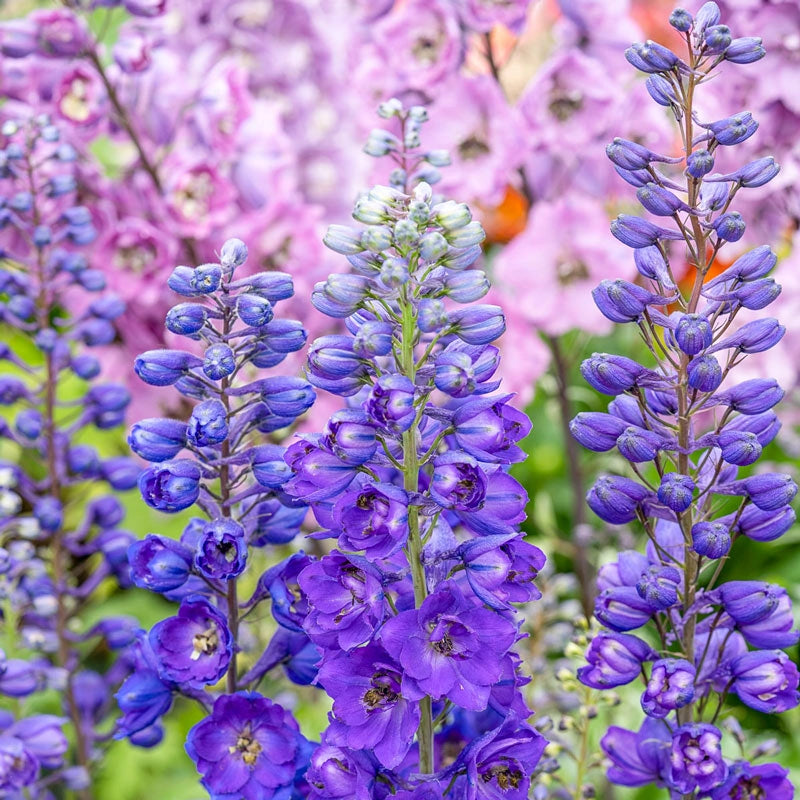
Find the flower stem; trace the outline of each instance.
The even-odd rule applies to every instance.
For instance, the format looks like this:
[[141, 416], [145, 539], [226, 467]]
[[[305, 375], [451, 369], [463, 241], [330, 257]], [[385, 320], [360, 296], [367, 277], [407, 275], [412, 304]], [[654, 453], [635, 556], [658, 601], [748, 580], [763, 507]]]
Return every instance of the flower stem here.
[[[226, 679], [227, 693], [232, 694], [238, 690], [238, 669], [237, 660], [239, 617], [237, 579], [234, 577], [227, 582], [226, 598], [227, 606], [227, 622], [234, 644]], [[221, 461], [219, 477], [220, 481], [220, 497], [219, 508], [223, 517], [230, 517], [231, 513], [230, 500], [231, 489], [230, 484], [230, 441], [226, 438], [220, 449]], [[221, 381], [220, 399], [226, 411], [226, 421], [230, 421], [229, 377], [224, 377]], [[227, 341], [233, 326], [231, 310], [226, 303], [223, 315], [223, 340]]]
[[[688, 411], [689, 404], [688, 373], [689, 356], [683, 354], [680, 361], [677, 388], [678, 416], [678, 442], [681, 449], [678, 460], [678, 471], [687, 475], [689, 467], [688, 449], [692, 435], [691, 415]], [[694, 520], [694, 508], [690, 507], [687, 511], [678, 515], [684, 539], [684, 608], [690, 609], [695, 600], [698, 576], [699, 557], [692, 547], [691, 532]], [[706, 261], [706, 239], [698, 218], [694, 214], [691, 218], [691, 238], [696, 256], [695, 278], [687, 306], [688, 313], [694, 313], [698, 305], [705, 275], [708, 268]], [[684, 139], [686, 160], [691, 155], [693, 148], [693, 101], [696, 78], [692, 73], [688, 79], [684, 117]], [[694, 643], [696, 623], [696, 614], [692, 611], [684, 621], [681, 644], [684, 656], [690, 663], [694, 663]], [[692, 207], [696, 207], [701, 181], [688, 175], [687, 186], [687, 203]], [[679, 721], [682, 725], [693, 720], [695, 704], [691, 703], [677, 711]]]
[[569, 395], [569, 376], [568, 369], [559, 338], [555, 336], [545, 336], [551, 352], [554, 375], [556, 379], [560, 421], [564, 440], [569, 479], [572, 491], [572, 504], [573, 558], [576, 576], [578, 581], [583, 611], [587, 619], [591, 619], [593, 612], [595, 592], [593, 569], [579, 538], [579, 533], [586, 523], [585, 498], [585, 485], [579, 450], [569, 428], [569, 423], [574, 414]]
[[[68, 627], [71, 613], [65, 601], [67, 594], [67, 554], [63, 544], [63, 527], [52, 534], [50, 542], [54, 585], [56, 589], [57, 606], [56, 613], [57, 661], [67, 674], [64, 698], [75, 738], [75, 754], [77, 762], [90, 775], [89, 747], [83, 729], [83, 720], [75, 697], [72, 681], [71, 645], [67, 637]], [[44, 428], [49, 495], [58, 502], [62, 501], [62, 491], [59, 479], [57, 428], [55, 416], [58, 374], [52, 352], [46, 352], [45, 357], [44, 411]], [[50, 327], [50, 312], [52, 305], [49, 277], [46, 270], [43, 248], [37, 248], [37, 278], [39, 285], [36, 301], [37, 313], [37, 325], [40, 331]], [[40, 223], [40, 218], [32, 164], [28, 161], [27, 172], [33, 204], [33, 218], [36, 225]], [[79, 800], [93, 800], [93, 795], [90, 786], [75, 792]]]
[[[560, 340], [558, 336], [544, 335], [552, 356], [552, 365], [557, 387], [557, 395], [572, 497], [572, 535], [574, 568], [579, 587], [582, 609], [588, 620], [593, 616], [595, 593], [594, 570], [579, 539], [578, 534], [586, 523], [585, 500], [586, 491], [579, 449], [569, 430], [569, 422], [575, 416], [568, 393], [569, 385], [569, 372], [564, 358]], [[494, 51], [491, 33], [486, 33], [484, 39], [486, 60], [492, 76], [500, 89], [508, 97], [504, 87]], [[535, 196], [524, 167], [518, 169], [521, 190], [529, 209], [533, 207]]]
[[[588, 769], [589, 751], [589, 727], [590, 719], [588, 713], [581, 718], [580, 740], [579, 751], [577, 758], [574, 800], [581, 800], [584, 796], [583, 789]], [[587, 709], [591, 698], [591, 691], [587, 687], [583, 693], [582, 703]]]
[[[414, 590], [415, 607], [419, 608], [427, 596], [427, 587], [425, 569], [422, 560], [422, 544], [419, 521], [419, 507], [409, 503], [408, 516], [409, 533], [406, 553], [410, 566]], [[433, 726], [431, 697], [425, 696], [420, 702], [420, 721], [417, 734], [419, 750], [419, 772], [425, 774], [433, 773]], [[401, 370], [413, 383], [416, 375], [414, 348], [417, 332], [416, 322], [413, 305], [404, 298], [402, 305], [402, 313]], [[420, 469], [417, 442], [418, 434], [416, 424], [402, 434], [404, 488], [410, 495], [419, 491], [419, 473]]]
[[[157, 167], [148, 154], [129, 114], [107, 72], [99, 56], [96, 45], [87, 48], [85, 55], [97, 73], [106, 91], [107, 95], [118, 121], [136, 150], [143, 170], [149, 177], [159, 195], [164, 196], [164, 187]], [[192, 263], [200, 263], [196, 242], [193, 238], [185, 236], [178, 237], [185, 248], [187, 255]]]

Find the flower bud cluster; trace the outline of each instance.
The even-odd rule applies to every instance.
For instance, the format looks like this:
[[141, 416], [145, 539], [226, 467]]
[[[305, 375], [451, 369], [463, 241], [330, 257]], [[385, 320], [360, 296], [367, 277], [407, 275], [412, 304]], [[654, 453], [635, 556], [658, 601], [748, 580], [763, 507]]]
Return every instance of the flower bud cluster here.
[[[633, 249], [645, 287], [623, 281], [604, 281], [593, 293], [598, 309], [614, 322], [636, 324], [656, 363], [651, 368], [619, 355], [595, 354], [581, 365], [584, 377], [597, 391], [614, 397], [606, 413], [582, 413], [571, 422], [574, 437], [595, 452], [618, 450], [636, 476], [602, 475], [587, 495], [589, 506], [605, 522], [618, 526], [638, 520], [650, 538], [645, 553], [627, 551], [600, 570], [595, 614], [608, 630], [592, 640], [579, 679], [591, 688], [604, 689], [643, 680], [641, 704], [646, 720], [638, 733], [612, 726], [602, 744], [612, 764], [608, 778], [621, 785], [657, 784], [684, 798], [758, 796], [780, 799], [794, 796], [784, 769], [777, 764], [758, 765], [724, 759], [717, 722], [729, 695], [765, 714], [785, 711], [798, 705], [798, 669], [782, 650], [799, 642], [786, 590], [759, 580], [718, 582], [738, 538], [771, 542], [792, 527], [797, 486], [789, 475], [749, 470], [781, 427], [773, 410], [784, 394], [773, 379], [754, 379], [732, 384], [734, 369], [747, 357], [767, 350], [780, 342], [785, 330], [775, 318], [745, 319], [750, 312], [762, 310], [780, 294], [780, 287], [769, 275], [777, 260], [767, 245], [749, 250], [712, 278], [719, 251], [742, 237], [746, 223], [731, 207], [740, 190], [762, 186], [779, 171], [772, 158], [762, 158], [726, 175], [712, 172], [721, 148], [733, 147], [751, 137], [759, 126], [748, 111], [704, 124], [692, 106], [696, 92], [723, 62], [746, 64], [765, 55], [758, 38], [733, 39], [714, 2], [705, 3], [695, 16], [679, 8], [669, 19], [688, 44], [687, 60], [653, 42], [634, 45], [625, 53], [632, 65], [652, 75], [647, 81], [655, 101], [670, 108], [681, 133], [685, 153], [678, 159], [653, 153], [636, 143], [617, 139], [606, 150], [621, 177], [637, 188], [638, 199], [650, 214], [675, 223], [668, 228], [639, 216], [622, 215], [612, 225], [612, 235]], [[684, 251], [694, 270], [691, 292], [680, 292], [675, 269]], [[669, 178], [654, 166], [658, 161], [683, 172]]]
[[321, 337], [309, 346], [308, 376], [313, 385], [347, 398], [347, 408], [333, 413], [323, 433], [303, 436], [287, 449], [286, 460], [294, 473], [284, 491], [309, 503], [322, 530], [316, 536], [335, 540], [336, 548], [296, 573], [304, 609], [294, 617], [322, 653], [318, 682], [334, 700], [330, 723], [306, 777], [314, 800], [344, 796], [467, 797], [479, 784], [481, 795], [525, 799], [546, 741], [526, 720], [531, 715], [520, 690], [527, 682], [515, 649], [521, 621], [513, 606], [539, 597], [534, 582], [545, 557], [519, 533], [528, 496], [507, 468], [525, 457], [518, 443], [531, 430], [528, 418], [513, 407], [510, 395], [496, 394], [499, 353], [493, 342], [505, 331], [502, 309], [479, 303], [489, 289], [487, 274], [475, 267], [484, 233], [465, 205], [435, 197], [429, 181], [431, 163], [445, 164], [446, 158], [419, 149], [419, 129], [426, 111], [391, 99], [378, 110], [395, 128], [371, 135], [368, 153], [386, 153], [398, 164], [389, 186], [377, 186], [356, 201], [353, 216], [364, 228], [330, 227], [325, 244], [346, 256], [353, 270], [316, 285], [311, 302], [326, 315], [344, 319], [347, 333]]
[[[218, 262], [174, 269], [167, 284], [186, 300], [172, 307], [165, 320], [169, 331], [199, 344], [198, 348], [147, 351], [135, 359], [134, 372], [147, 384], [158, 387], [172, 386], [193, 404], [189, 419], [147, 418], [132, 426], [128, 440], [132, 450], [152, 464], [139, 475], [138, 484], [144, 503], [159, 511], [172, 514], [195, 506], [204, 515], [191, 518], [178, 541], [153, 533], [129, 547], [132, 580], [138, 585], [181, 603], [175, 613], [138, 637], [135, 670], [116, 695], [122, 715], [116, 734], [142, 746], [154, 746], [162, 737], [161, 719], [177, 694], [195, 699], [208, 713], [189, 733], [186, 748], [211, 796], [285, 797], [308, 765], [308, 744], [290, 713], [253, 690], [270, 670], [282, 664], [291, 680], [308, 685], [315, 676], [316, 649], [299, 626], [285, 623], [298, 612], [299, 594], [292, 568], [308, 559], [300, 552], [257, 577], [253, 549], [285, 544], [297, 535], [307, 509], [284, 494], [283, 486], [291, 474], [279, 444], [261, 443], [269, 434], [288, 427], [311, 406], [316, 396], [309, 382], [297, 377], [260, 377], [256, 370], [272, 367], [305, 345], [306, 334], [300, 322], [275, 317], [276, 304], [293, 296], [292, 278], [280, 272], [261, 272], [237, 278], [236, 271], [248, 258], [245, 243], [233, 238], [222, 245]], [[254, 638], [245, 619], [269, 600], [280, 627], [264, 651], [244, 669]], [[246, 575], [256, 587], [249, 599], [239, 598], [239, 581]]]
[[[124, 386], [97, 381], [101, 364], [89, 349], [111, 343], [116, 337], [115, 320], [125, 309], [118, 297], [106, 293], [103, 273], [91, 268], [82, 249], [96, 238], [90, 209], [76, 204], [74, 153], [47, 117], [3, 124], [0, 154], [0, 319], [5, 333], [0, 355], [3, 365], [0, 380], [0, 440], [8, 459], [0, 462], [0, 580], [7, 653], [0, 653], [0, 695], [17, 700], [17, 720], [5, 710], [0, 717], [0, 793], [12, 797], [43, 797], [46, 785], [85, 793], [91, 782], [90, 770], [100, 751], [101, 731], [107, 718], [112, 694], [129, 670], [126, 652], [136, 629], [135, 620], [110, 616], [93, 625], [87, 622], [98, 592], [130, 585], [126, 554], [133, 535], [120, 528], [125, 514], [121, 502], [106, 490], [120, 492], [135, 487], [138, 468], [131, 458], [103, 456], [88, 440], [121, 424], [130, 398]], [[44, 691], [56, 690], [64, 703], [54, 714], [41, 714]], [[90, 658], [100, 649], [108, 656]]]

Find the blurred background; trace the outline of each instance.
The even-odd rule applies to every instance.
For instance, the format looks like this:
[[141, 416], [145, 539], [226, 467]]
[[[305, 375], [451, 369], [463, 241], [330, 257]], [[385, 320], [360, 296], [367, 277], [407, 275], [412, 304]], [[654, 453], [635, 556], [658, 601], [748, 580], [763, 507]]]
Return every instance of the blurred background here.
[[[591, 606], [595, 567], [641, 538], [637, 530], [607, 529], [584, 506], [585, 489], [600, 469], [598, 457], [581, 451], [565, 433], [566, 422], [580, 410], [602, 410], [602, 399], [582, 383], [576, 366], [592, 351], [620, 352], [647, 360], [634, 333], [613, 327], [595, 308], [589, 292], [601, 279], [636, 275], [630, 251], [610, 236], [607, 223], [618, 213], [633, 208], [632, 194], [604, 156], [605, 143], [617, 135], [669, 153], [676, 143], [665, 110], [653, 104], [622, 53], [630, 42], [647, 38], [676, 46], [667, 18], [674, 4], [660, 0], [577, 0], [495, 3], [459, 0], [130, 0], [167, 8], [152, 20], [101, 6], [85, 12], [93, 44], [75, 58], [33, 56], [0, 61], [0, 119], [20, 116], [32, 108], [51, 114], [80, 155], [80, 191], [100, 233], [90, 258], [128, 305], [119, 341], [105, 353], [106, 370], [134, 393], [129, 421], [182, 409], [163, 408], [157, 391], [138, 382], [130, 368], [137, 353], [169, 342], [162, 323], [171, 302], [164, 281], [176, 264], [202, 264], [227, 237], [240, 237], [250, 245], [252, 269], [275, 268], [294, 275], [296, 294], [285, 314], [303, 320], [311, 338], [329, 331], [330, 322], [307, 302], [314, 284], [348, 265], [320, 243], [327, 224], [346, 221], [356, 194], [382, 175], [362, 150], [378, 101], [395, 96], [430, 107], [424, 146], [449, 150], [454, 164], [442, 170], [442, 191], [474, 206], [488, 233], [484, 265], [494, 281], [493, 298], [507, 313], [504, 388], [518, 393], [535, 423], [526, 446], [530, 458], [516, 469], [531, 498], [526, 532], [550, 557], [542, 601], [530, 607], [526, 653], [536, 714], [553, 717], [553, 737], [564, 741], [563, 781], [592, 784], [598, 798], [656, 798], [664, 793], [654, 789], [610, 791], [597, 768], [576, 777], [570, 750], [592, 752], [608, 723], [638, 726], [636, 693], [609, 709], [568, 677], [577, 665], [569, 643], [582, 632], [576, 621]], [[777, 277], [784, 290], [774, 309], [788, 331], [780, 346], [750, 363], [751, 375], [774, 375], [788, 392], [781, 410], [783, 429], [767, 458], [797, 477], [800, 452], [800, 198], [797, 187], [800, 153], [800, 5], [794, 0], [731, 0], [719, 3], [735, 36], [763, 36], [768, 58], [714, 81], [701, 100], [701, 117], [712, 120], [748, 108], [761, 121], [760, 132], [740, 148], [751, 158], [771, 153], [782, 165], [780, 177], [739, 204], [749, 229], [727, 258], [768, 242], [780, 255]], [[183, 800], [201, 797], [193, 765], [181, 750], [185, 732], [197, 719], [189, 707], [170, 717], [165, 744], [151, 751], [113, 744], [99, 783], [103, 800], [137, 800], [148, 795]], [[781, 581], [798, 600], [800, 533], [796, 529], [772, 544], [740, 543], [724, 577]], [[776, 737], [784, 748], [780, 761], [800, 772], [800, 712], [772, 719], [741, 708], [737, 718], [766, 742]], [[128, 502], [128, 527], [138, 536], [153, 532], [178, 536], [187, 519], [156, 515], [132, 496]], [[158, 597], [137, 591], [107, 598], [106, 612], [133, 613], [147, 627], [167, 613]], [[325, 725], [326, 701], [311, 689], [284, 695], [309, 736]], [[59, 2], [0, 0], [0, 19], [17, 20], [35, 8], [51, 11], [57, 40]], [[317, 430], [339, 399], [322, 398], [303, 425]], [[591, 796], [560, 792], [556, 780], [548, 797]], [[125, 430], [118, 431], [117, 452], [126, 453]], [[286, 686], [264, 687], [280, 696]], [[615, 467], [604, 453], [603, 470]]]

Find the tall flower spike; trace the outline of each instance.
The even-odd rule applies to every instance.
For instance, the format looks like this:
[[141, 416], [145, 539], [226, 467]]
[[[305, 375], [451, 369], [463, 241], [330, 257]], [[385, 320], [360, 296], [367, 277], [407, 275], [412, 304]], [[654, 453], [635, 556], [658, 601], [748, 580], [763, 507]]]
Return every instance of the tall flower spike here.
[[[2, 129], [0, 185], [4, 197], [0, 214], [0, 317], [5, 336], [0, 352], [4, 365], [0, 385], [0, 404], [8, 421], [0, 421], [4, 449], [17, 459], [0, 463], [0, 570], [3, 580], [4, 624], [14, 657], [0, 657], [0, 694], [17, 699], [18, 719], [2, 712], [2, 787], [9, 796], [46, 796], [54, 786], [74, 791], [84, 800], [92, 797], [92, 774], [110, 696], [126, 673], [125, 651], [133, 640], [136, 624], [131, 618], [109, 617], [90, 629], [84, 621], [98, 590], [107, 591], [110, 581], [123, 588], [130, 586], [125, 550], [134, 537], [120, 527], [124, 516], [122, 504], [106, 490], [123, 491], [134, 487], [138, 468], [132, 459], [103, 457], [85, 438], [121, 425], [130, 398], [123, 386], [99, 382], [100, 362], [88, 350], [115, 340], [114, 320], [124, 311], [119, 298], [105, 293], [102, 273], [90, 268], [81, 247], [92, 242], [95, 234], [88, 208], [75, 205], [76, 170], [60, 144], [60, 131], [44, 116], [24, 123], [6, 122]], [[34, 696], [46, 689], [57, 689], [63, 698], [63, 717], [32, 713], [42, 703]], [[98, 659], [89, 657], [103, 642], [118, 659], [110, 659], [107, 671], [98, 673]]]
[[[311, 300], [322, 313], [345, 320], [348, 335], [322, 337], [311, 345], [307, 370], [311, 383], [348, 399], [348, 408], [333, 415], [324, 433], [303, 437], [286, 451], [294, 474], [285, 492], [308, 501], [323, 530], [316, 536], [336, 539], [339, 547], [301, 570], [297, 579], [308, 613], [300, 622], [322, 654], [318, 681], [333, 699], [332, 718], [308, 776], [314, 800], [338, 797], [343, 774], [360, 775], [360, 786], [377, 781], [404, 796], [463, 797], [477, 783], [490, 793], [523, 800], [546, 742], [526, 721], [531, 714], [519, 689], [525, 684], [514, 649], [521, 621], [511, 605], [539, 597], [532, 582], [545, 562], [541, 551], [524, 541], [518, 525], [524, 518], [526, 491], [508, 472], [509, 465], [525, 458], [517, 443], [530, 431], [530, 420], [511, 405], [512, 396], [494, 394], [499, 355], [492, 343], [506, 326], [500, 307], [474, 303], [489, 291], [486, 275], [474, 266], [484, 233], [465, 205], [436, 197], [431, 186], [442, 154], [427, 153], [418, 142], [427, 111], [391, 100], [378, 110], [394, 129], [373, 134], [366, 152], [387, 154], [396, 164], [388, 186], [376, 186], [357, 201], [353, 216], [367, 225], [361, 229], [332, 226], [324, 241], [349, 259], [353, 273], [333, 275], [316, 286]], [[453, 763], [444, 758], [445, 741], [462, 751]]]
[[[617, 291], [616, 299], [604, 285], [595, 293], [596, 304], [613, 320], [636, 324], [656, 364], [652, 371], [620, 357], [595, 355], [584, 364], [584, 376], [601, 392], [632, 395], [637, 424], [625, 427], [631, 420], [617, 399], [609, 407], [610, 414], [580, 414], [573, 422], [573, 435], [586, 446], [599, 452], [615, 448], [637, 465], [636, 479], [602, 476], [587, 497], [591, 508], [608, 523], [623, 524], [638, 519], [648, 536], [647, 555], [628, 553], [600, 572], [596, 617], [615, 632], [647, 627], [660, 642], [657, 650], [641, 655], [628, 646], [615, 670], [627, 679], [631, 651], [644, 686], [640, 705], [647, 719], [638, 733], [613, 726], [601, 743], [612, 764], [608, 778], [622, 785], [658, 784], [684, 800], [702, 797], [788, 797], [793, 793], [779, 764], [754, 767], [746, 760], [732, 762], [723, 757], [722, 733], [716, 724], [730, 694], [757, 711], [780, 712], [798, 705], [798, 671], [780, 649], [797, 643], [789, 597], [782, 588], [750, 580], [718, 584], [726, 562], [742, 535], [769, 542], [784, 533], [796, 518], [790, 504], [798, 489], [790, 476], [768, 473], [739, 477], [740, 468], [753, 464], [777, 432], [778, 420], [770, 410], [784, 394], [774, 381], [757, 379], [731, 384], [735, 368], [749, 355], [771, 349], [783, 337], [784, 329], [775, 319], [744, 320], [776, 298], [781, 289], [767, 276], [777, 260], [767, 245], [748, 251], [715, 278], [709, 279], [719, 252], [744, 234], [744, 219], [730, 208], [740, 190], [762, 185], [778, 172], [772, 159], [764, 159], [727, 174], [712, 173], [717, 147], [734, 147], [756, 133], [757, 123], [748, 112], [699, 125], [693, 102], [714, 71], [724, 63], [746, 64], [764, 54], [758, 39], [732, 39], [715, 3], [706, 2], [695, 17], [678, 8], [669, 20], [684, 36], [688, 51], [685, 62], [660, 45], [636, 45], [626, 54], [633, 66], [661, 77], [685, 150], [678, 160], [614, 142], [607, 153], [613, 161], [636, 159], [654, 180], [637, 194], [647, 211], [674, 219], [675, 227], [667, 230], [639, 217], [625, 217], [612, 224], [612, 234], [635, 250], [637, 265], [654, 294]], [[604, 688], [596, 670], [607, 639], [618, 634], [600, 634], [587, 653], [589, 664], [578, 676], [588, 686]], [[692, 290], [676, 297], [672, 264], [683, 262], [694, 266]], [[680, 197], [666, 189], [677, 190], [680, 173], [667, 178], [652, 168], [656, 161], [684, 166]], [[667, 300], [678, 303], [669, 317], [663, 307]], [[657, 255], [664, 268], [647, 268]]]
[[[191, 301], [179, 303], [167, 314], [168, 329], [199, 344], [192, 350], [158, 350], [141, 353], [134, 366], [139, 378], [154, 386], [171, 386], [195, 403], [188, 420], [160, 418], [140, 420], [130, 430], [129, 443], [135, 453], [153, 463], [139, 475], [138, 485], [145, 504], [170, 514], [195, 507], [205, 516], [192, 518], [178, 542], [155, 533], [131, 545], [129, 552], [133, 582], [181, 603], [176, 613], [140, 636], [134, 660], [137, 669], [116, 695], [122, 713], [116, 735], [149, 747], [159, 740], [152, 734], [176, 693], [196, 700], [209, 714], [189, 732], [186, 748], [211, 796], [286, 797], [307, 767], [309, 746], [289, 712], [253, 691], [268, 671], [283, 663], [291, 680], [307, 684], [313, 680], [318, 653], [298, 624], [296, 573], [310, 561], [301, 551], [257, 576], [253, 575], [254, 549], [288, 543], [298, 532], [307, 508], [284, 495], [283, 486], [290, 474], [282, 446], [262, 442], [265, 435], [288, 427], [313, 404], [315, 393], [308, 381], [294, 377], [260, 377], [258, 371], [263, 365], [274, 366], [305, 344], [305, 332], [299, 323], [274, 317], [275, 305], [293, 294], [291, 277], [274, 271], [237, 278], [236, 271], [248, 259], [245, 243], [233, 238], [223, 244], [217, 263], [175, 268], [168, 282], [172, 290]], [[244, 618], [269, 600], [279, 629], [259, 657]], [[249, 600], [241, 599], [239, 583], [245, 575], [256, 588]], [[207, 687], [222, 685], [215, 693]]]

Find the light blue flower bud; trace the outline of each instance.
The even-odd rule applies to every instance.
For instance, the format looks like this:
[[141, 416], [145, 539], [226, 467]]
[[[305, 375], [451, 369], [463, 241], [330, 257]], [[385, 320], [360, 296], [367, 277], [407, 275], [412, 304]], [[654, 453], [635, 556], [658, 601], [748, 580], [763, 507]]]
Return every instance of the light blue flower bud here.
[[435, 231], [432, 231], [425, 234], [420, 238], [419, 244], [421, 257], [427, 262], [433, 262], [443, 257], [448, 251], [449, 246], [447, 241], [443, 235]]
[[444, 235], [451, 246], [461, 249], [471, 247], [479, 244], [484, 241], [486, 234], [481, 224], [477, 221], [472, 221], [466, 225], [450, 231]]
[[239, 239], [233, 238], [226, 241], [223, 245], [220, 254], [221, 265], [228, 269], [232, 269], [245, 263], [248, 256], [248, 249], [244, 242]]
[[392, 230], [387, 226], [382, 225], [378, 226], [371, 226], [364, 230], [361, 237], [361, 243], [364, 248], [373, 252], [382, 252], [388, 249], [392, 244]]
[[322, 241], [328, 248], [344, 255], [349, 255], [358, 253], [363, 251], [364, 247], [361, 242], [361, 237], [360, 232], [352, 228], [341, 225], [330, 225]]
[[414, 223], [407, 219], [401, 219], [394, 225], [394, 240], [397, 246], [403, 248], [409, 247], [416, 243], [419, 237], [419, 232], [417, 227]]
[[383, 129], [374, 129], [370, 133], [362, 151], [373, 157], [380, 157], [400, 148], [400, 143], [396, 136]]
[[465, 226], [471, 222], [472, 216], [470, 209], [465, 203], [457, 203], [453, 201], [445, 201], [434, 206], [432, 210], [432, 217], [434, 222], [439, 225], [447, 231], [452, 231]]
[[444, 167], [452, 164], [449, 152], [446, 150], [430, 150], [425, 155], [425, 160], [434, 167]]

